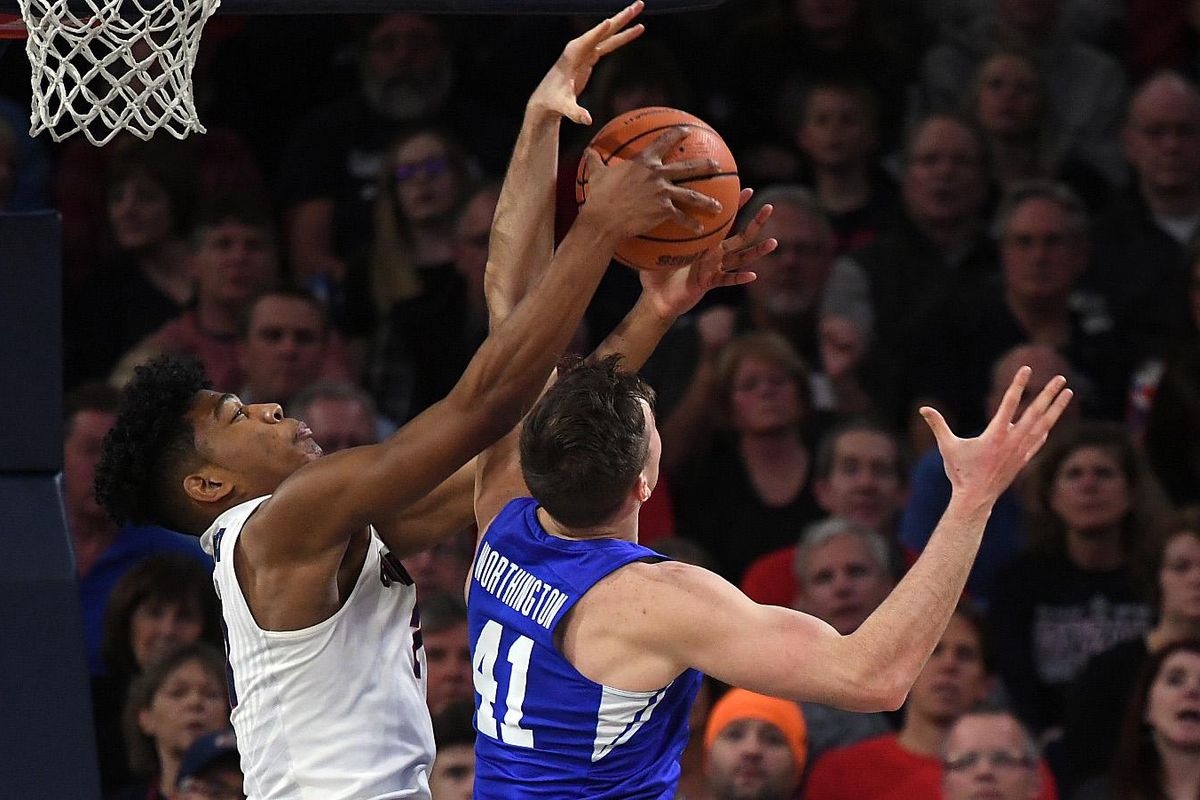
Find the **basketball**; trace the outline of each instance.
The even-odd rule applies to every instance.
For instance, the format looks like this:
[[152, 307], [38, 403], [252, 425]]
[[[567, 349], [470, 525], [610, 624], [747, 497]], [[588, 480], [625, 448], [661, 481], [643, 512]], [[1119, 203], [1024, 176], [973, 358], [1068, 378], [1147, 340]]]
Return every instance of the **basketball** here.
[[[617, 249], [615, 258], [622, 263], [638, 269], [673, 269], [689, 265], [706, 250], [723, 240], [737, 215], [740, 184], [736, 163], [729, 149], [721, 137], [712, 127], [693, 115], [677, 109], [662, 107], [647, 107], [633, 110], [612, 120], [597, 133], [589, 145], [606, 165], [614, 159], [632, 159], [670, 128], [681, 127], [688, 129], [688, 136], [671, 152], [664, 156], [664, 163], [701, 158], [713, 158], [719, 165], [717, 171], [710, 175], [699, 176], [679, 183], [712, 197], [721, 203], [723, 209], [715, 214], [688, 209], [688, 213], [698, 219], [705, 227], [699, 234], [674, 222], [667, 222], [646, 233], [622, 242]], [[576, 185], [576, 202], [580, 205], [586, 202], [588, 181], [586, 157], [579, 162]]]

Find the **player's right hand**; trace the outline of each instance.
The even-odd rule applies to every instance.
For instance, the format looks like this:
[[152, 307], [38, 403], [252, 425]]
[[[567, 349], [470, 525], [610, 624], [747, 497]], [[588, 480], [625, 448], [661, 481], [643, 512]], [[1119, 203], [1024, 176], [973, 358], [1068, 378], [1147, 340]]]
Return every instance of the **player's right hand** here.
[[590, 113], [578, 104], [577, 99], [584, 90], [595, 66], [601, 58], [639, 37], [645, 30], [641, 24], [625, 28], [645, 8], [643, 0], [637, 1], [570, 42], [535, 90], [527, 104], [530, 110], [542, 110], [565, 117], [578, 124], [589, 125], [593, 122]]
[[720, 213], [722, 204], [709, 196], [674, 182], [715, 173], [720, 167], [714, 159], [692, 159], [663, 164], [663, 156], [687, 136], [687, 129], [673, 128], [663, 134], [632, 160], [615, 159], [606, 166], [591, 147], [586, 150], [588, 185], [587, 199], [580, 210], [580, 219], [586, 218], [614, 236], [617, 242], [644, 233], [665, 222], [674, 222], [698, 234], [703, 232], [703, 223], [688, 214], [689, 210]]
[[1015, 422], [1014, 417], [1031, 374], [1031, 367], [1023, 366], [1014, 377], [1003, 398], [998, 410], [982, 434], [975, 438], [963, 439], [953, 435], [941, 414], [931, 407], [921, 407], [920, 412], [933, 432], [955, 495], [970, 503], [991, 506], [1042, 446], [1072, 397], [1072, 391], [1066, 387], [1066, 379], [1060, 375], [1051, 379]]

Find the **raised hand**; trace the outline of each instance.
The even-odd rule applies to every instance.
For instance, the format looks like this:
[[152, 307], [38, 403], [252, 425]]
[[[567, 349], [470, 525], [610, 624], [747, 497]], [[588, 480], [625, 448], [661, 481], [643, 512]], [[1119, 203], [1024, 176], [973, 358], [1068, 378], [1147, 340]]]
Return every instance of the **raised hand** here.
[[563, 52], [535, 90], [528, 103], [530, 108], [549, 111], [569, 119], [578, 124], [589, 125], [593, 122], [590, 113], [578, 104], [577, 98], [584, 90], [594, 67], [601, 58], [639, 37], [644, 31], [644, 26], [640, 24], [625, 28], [644, 8], [644, 2], [638, 0], [611, 17], [605, 20], [567, 44]]
[[952, 433], [941, 414], [931, 407], [921, 407], [920, 412], [932, 430], [943, 458], [946, 472], [955, 494], [969, 501], [991, 505], [1012, 482], [1019, 472], [1039, 450], [1071, 399], [1073, 392], [1066, 387], [1066, 379], [1060, 375], [1050, 380], [1016, 422], [1012, 420], [1031, 374], [1029, 366], [1022, 366], [1006, 391], [999, 408], [981, 435], [971, 439], [961, 439]]
[[676, 184], [689, 178], [711, 174], [720, 168], [714, 159], [690, 159], [664, 164], [663, 157], [689, 134], [685, 128], [673, 128], [660, 136], [632, 160], [616, 159], [606, 166], [591, 147], [586, 150], [588, 185], [587, 198], [580, 210], [580, 219], [588, 218], [620, 241], [645, 232], [665, 222], [671, 221], [697, 233], [704, 232], [702, 223], [686, 213], [686, 209], [704, 210], [714, 215], [722, 210], [719, 202], [705, 194]]
[[[763, 206], [742, 232], [723, 241], [707, 250], [689, 266], [669, 271], [642, 270], [640, 274], [644, 297], [652, 303], [656, 313], [667, 319], [673, 319], [685, 313], [695, 306], [706, 292], [714, 288], [746, 284], [756, 279], [756, 273], [742, 271], [744, 267], [775, 249], [778, 243], [774, 238], [758, 239], [773, 210], [769, 204]], [[744, 207], [753, 194], [753, 189], [742, 189], [739, 199], [739, 208]]]

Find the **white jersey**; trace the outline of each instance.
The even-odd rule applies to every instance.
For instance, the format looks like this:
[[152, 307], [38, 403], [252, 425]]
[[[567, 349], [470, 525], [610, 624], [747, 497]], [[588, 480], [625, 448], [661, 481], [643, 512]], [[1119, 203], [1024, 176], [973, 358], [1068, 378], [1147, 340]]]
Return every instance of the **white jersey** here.
[[214, 582], [221, 602], [228, 656], [232, 722], [237, 734], [246, 792], [251, 800], [381, 800], [385, 798], [429, 798], [428, 775], [434, 758], [434, 741], [426, 700], [426, 665], [420, 638], [415, 585], [373, 530], [364, 566], [346, 603], [328, 620], [297, 631], [264, 631], [255, 623], [238, 583], [232, 553], [247, 518], [267, 496], [238, 505], [222, 514], [202, 537], [201, 544], [215, 559]]

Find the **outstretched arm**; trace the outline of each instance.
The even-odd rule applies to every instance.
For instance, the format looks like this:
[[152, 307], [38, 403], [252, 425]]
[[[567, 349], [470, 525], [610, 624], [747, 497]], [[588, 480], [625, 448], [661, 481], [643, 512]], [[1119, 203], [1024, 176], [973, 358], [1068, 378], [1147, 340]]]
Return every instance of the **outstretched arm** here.
[[396, 526], [398, 516], [478, 453], [512, 428], [537, 392], [571, 336], [618, 242], [670, 219], [695, 230], [701, 225], [680, 209], [720, 207], [713, 199], [674, 183], [713, 168], [713, 161], [705, 159], [663, 165], [661, 158], [687, 134], [673, 131], [662, 136], [637, 159], [607, 166], [594, 161], [597, 179], [589, 200], [554, 258], [551, 269], [481, 347], [450, 394], [380, 444], [340, 452], [307, 465], [286, 480], [249, 523], [257, 533], [243, 539], [247, 550], [257, 546], [256, 563], [274, 565], [303, 564], [320, 576], [340, 560], [350, 536], [370, 523], [378, 525], [387, 545], [400, 557], [421, 549], [425, 543], [407, 540]]
[[643, 25], [626, 26], [642, 12], [645, 3], [639, 0], [569, 43], [532, 94], [526, 106], [522, 127], [503, 183], [491, 231], [484, 286], [489, 312], [489, 325], [493, 329], [502, 322], [547, 267], [553, 255], [554, 199], [557, 176], [560, 119], [564, 117], [580, 125], [591, 125], [591, 115], [576, 102], [600, 59], [643, 34]]
[[[621, 367], [629, 372], [640, 369], [676, 319], [689, 310], [712, 288], [745, 284], [754, 280], [756, 275], [744, 269], [777, 246], [776, 240], [758, 238], [773, 209], [766, 204], [743, 232], [706, 251], [691, 267], [670, 271], [641, 271], [643, 290], [634, 307], [593, 353], [593, 359], [615, 354], [621, 355]], [[478, 457], [475, 490], [475, 508], [477, 528], [481, 536], [495, 516], [511, 499], [529, 494], [520, 470], [518, 451], [519, 426]], [[738, 203], [744, 207], [753, 190], [744, 189]]]
[[935, 433], [953, 488], [952, 499], [923, 554], [885, 601], [853, 634], [842, 636], [826, 623], [796, 611], [755, 604], [718, 576], [682, 565], [668, 565], [658, 580], [649, 580], [630, 614], [648, 621], [631, 627], [636, 639], [629, 648], [659, 654], [664, 674], [671, 675], [692, 666], [726, 682], [768, 694], [865, 711], [898, 708], [938, 642], [959, 599], [994, 502], [1043, 443], [1072, 396], [1061, 376], [1051, 380], [1017, 422], [1010, 422], [1031, 373], [1027, 367], [1019, 371], [994, 418], [979, 438], [963, 440], [953, 435], [937, 411], [925, 407], [921, 412]]
[[[523, 121], [504, 179], [491, 228], [484, 288], [489, 314], [489, 330], [496, 330], [553, 260], [554, 198], [558, 157], [560, 120], [563, 116], [579, 124], [591, 124], [590, 114], [576, 102], [598, 60], [641, 35], [645, 28], [640, 25], [625, 28], [645, 7], [639, 0], [569, 43], [528, 100]], [[474, 459], [419, 502], [404, 511], [397, 519], [393, 534], [416, 546], [430, 545], [471, 525], [475, 520], [473, 504], [475, 465]]]

